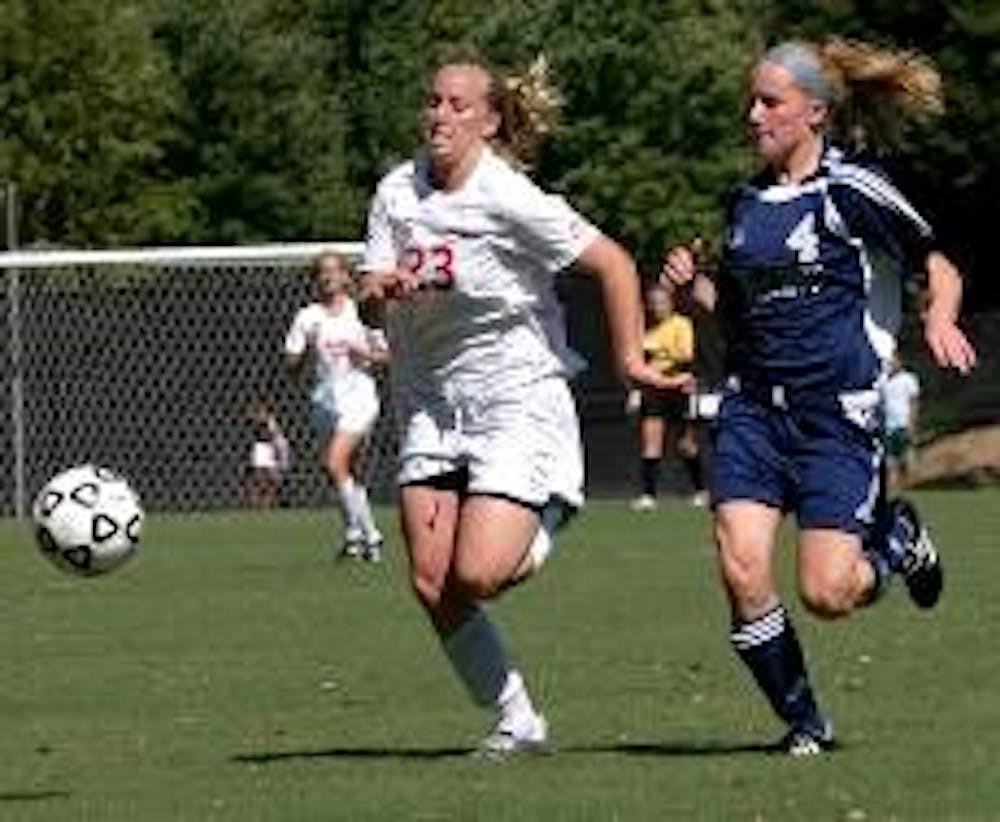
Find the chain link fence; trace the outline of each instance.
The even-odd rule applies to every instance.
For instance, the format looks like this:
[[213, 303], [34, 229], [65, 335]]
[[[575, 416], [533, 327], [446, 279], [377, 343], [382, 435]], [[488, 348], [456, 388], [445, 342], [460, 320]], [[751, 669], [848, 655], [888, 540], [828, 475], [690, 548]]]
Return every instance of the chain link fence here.
[[[290, 442], [293, 460], [281, 487], [282, 505], [320, 505], [332, 500], [308, 423], [308, 384], [293, 381], [284, 370], [281, 341], [295, 311], [311, 299], [307, 268], [316, 253], [330, 244], [295, 244], [251, 249], [187, 249], [108, 253], [42, 252], [0, 255], [0, 307], [5, 345], [0, 370], [2, 386], [0, 515], [15, 515], [48, 478], [61, 469], [86, 460], [104, 463], [131, 477], [150, 510], [198, 510], [248, 505], [247, 482], [255, 425], [250, 411], [263, 405], [274, 413]], [[624, 393], [611, 368], [599, 290], [587, 277], [567, 276], [559, 283], [567, 314], [571, 342], [591, 363], [575, 386], [583, 425], [590, 493], [603, 495], [632, 493], [637, 479], [637, 432], [623, 410]], [[922, 430], [925, 438], [997, 421], [1000, 408], [1000, 370], [994, 353], [1000, 343], [1000, 316], [979, 313], [967, 324], [983, 358], [977, 375], [965, 381], [936, 371], [923, 352], [917, 326], [909, 325], [903, 336], [904, 359], [919, 373], [924, 386]], [[395, 456], [393, 406], [382, 379], [383, 411], [361, 468], [375, 498], [392, 499]], [[719, 373], [719, 333], [707, 318], [699, 318], [700, 370], [708, 383]], [[685, 481], [668, 467], [664, 487], [683, 491]], [[341, 250], [357, 254], [357, 244], [340, 244]]]
[[[285, 504], [318, 504], [330, 498], [308, 423], [308, 384], [292, 380], [284, 371], [282, 341], [295, 310], [312, 299], [307, 268], [318, 249], [308, 244], [294, 247], [265, 247], [250, 256], [227, 258], [225, 250], [180, 250], [128, 255], [8, 255], [1, 270], [6, 355], [0, 365], [0, 380], [7, 389], [0, 432], [3, 442], [0, 512], [13, 515], [54, 472], [80, 462], [94, 461], [112, 466], [132, 479], [150, 510], [187, 510], [240, 506], [245, 503], [251, 448], [256, 430], [251, 412], [262, 405], [272, 409], [290, 440], [293, 458], [282, 489]], [[387, 402], [362, 468], [377, 494], [389, 493], [394, 458], [391, 405]]]

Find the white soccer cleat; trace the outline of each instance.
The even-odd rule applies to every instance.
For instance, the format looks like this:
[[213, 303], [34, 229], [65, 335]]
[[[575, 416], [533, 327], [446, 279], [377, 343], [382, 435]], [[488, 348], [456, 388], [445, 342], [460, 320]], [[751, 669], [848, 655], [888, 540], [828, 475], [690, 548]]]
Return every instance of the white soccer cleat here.
[[692, 507], [701, 508], [707, 508], [710, 504], [710, 497], [708, 492], [703, 490], [704, 491], [698, 491], [692, 494], [690, 498], [690, 503]]
[[632, 510], [641, 512], [654, 510], [657, 506], [657, 501], [652, 495], [644, 494], [631, 501], [630, 506]]
[[362, 553], [362, 557], [365, 561], [373, 563], [378, 563], [382, 561], [382, 541], [379, 539], [365, 543]]
[[362, 557], [363, 547], [360, 542], [351, 540], [345, 542], [336, 552], [338, 559], [356, 559]]
[[805, 757], [816, 756], [835, 747], [835, 737], [832, 724], [828, 719], [824, 719], [821, 727], [814, 729], [791, 729], [778, 744], [777, 749], [793, 757]]
[[542, 715], [533, 712], [527, 719], [522, 718], [515, 722], [508, 718], [502, 718], [492, 732], [481, 742], [476, 754], [480, 758], [491, 760], [501, 760], [525, 754], [542, 753], [547, 749], [548, 737], [548, 723]]

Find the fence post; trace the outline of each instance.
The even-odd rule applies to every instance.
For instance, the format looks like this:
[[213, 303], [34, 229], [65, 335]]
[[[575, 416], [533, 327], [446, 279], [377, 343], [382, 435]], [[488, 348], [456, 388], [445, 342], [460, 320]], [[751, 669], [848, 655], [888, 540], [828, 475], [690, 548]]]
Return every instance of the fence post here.
[[[20, 273], [15, 267], [7, 271], [9, 353], [11, 370], [11, 381], [10, 386], [12, 445], [14, 460], [14, 513], [20, 521], [26, 516], [25, 433], [23, 380]], [[4, 185], [6, 244], [8, 250], [15, 250], [18, 244], [17, 231], [17, 191], [15, 183], [7, 180]]]

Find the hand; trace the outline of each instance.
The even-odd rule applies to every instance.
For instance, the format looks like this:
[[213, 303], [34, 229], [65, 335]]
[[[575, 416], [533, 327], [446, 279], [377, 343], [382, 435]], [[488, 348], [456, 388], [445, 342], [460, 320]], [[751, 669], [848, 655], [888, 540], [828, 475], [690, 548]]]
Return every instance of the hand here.
[[367, 347], [351, 344], [348, 348], [348, 354], [352, 363], [359, 366], [367, 366], [372, 360], [372, 355], [371, 350]]
[[685, 393], [693, 392], [695, 385], [695, 378], [690, 372], [669, 376], [664, 375], [658, 369], [642, 359], [637, 357], [626, 360], [623, 366], [624, 375], [629, 382], [642, 386], [663, 390], [679, 390]]
[[397, 268], [396, 269], [366, 272], [361, 278], [360, 283], [359, 300], [363, 301], [372, 300], [385, 300], [406, 297], [420, 289], [420, 278], [409, 269]]
[[976, 353], [970, 341], [951, 318], [937, 316], [928, 312], [924, 326], [924, 335], [925, 341], [937, 365], [942, 368], [954, 368], [963, 376], [969, 374], [976, 365]]
[[692, 283], [697, 273], [697, 264], [692, 250], [686, 246], [676, 246], [668, 252], [661, 270], [661, 278], [674, 284], [680, 286]]
[[675, 388], [686, 394], [692, 394], [696, 392], [697, 388], [697, 380], [694, 374], [690, 372], [683, 372], [675, 375], [671, 378], [677, 381]]

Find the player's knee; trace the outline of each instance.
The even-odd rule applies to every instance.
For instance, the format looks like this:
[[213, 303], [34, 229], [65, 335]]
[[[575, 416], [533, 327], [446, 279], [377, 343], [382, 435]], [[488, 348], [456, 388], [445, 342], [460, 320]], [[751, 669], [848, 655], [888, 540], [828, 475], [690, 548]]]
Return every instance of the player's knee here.
[[756, 554], [741, 551], [734, 544], [721, 540], [718, 544], [718, 559], [720, 571], [728, 591], [737, 601], [746, 602], [754, 598], [756, 592], [771, 588], [771, 575], [769, 565]]
[[445, 588], [445, 578], [442, 574], [415, 566], [411, 572], [411, 587], [416, 597], [426, 610], [433, 612], [441, 606]]
[[811, 577], [800, 582], [800, 599], [806, 609], [816, 616], [825, 619], [837, 619], [848, 615], [854, 609], [857, 597], [851, 580], [842, 575], [838, 577], [826, 575], [821, 577]]
[[455, 571], [453, 577], [453, 582], [466, 598], [476, 601], [490, 599], [496, 596], [503, 586], [504, 580], [497, 580], [494, 575], [485, 568], [462, 568]]

